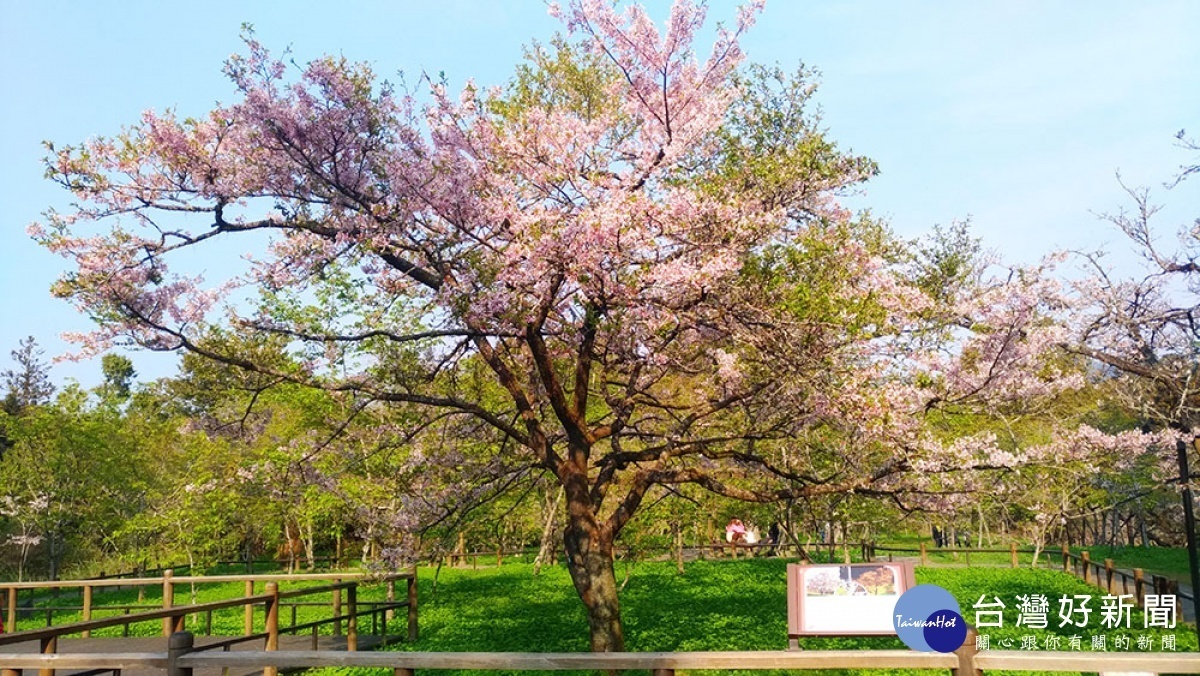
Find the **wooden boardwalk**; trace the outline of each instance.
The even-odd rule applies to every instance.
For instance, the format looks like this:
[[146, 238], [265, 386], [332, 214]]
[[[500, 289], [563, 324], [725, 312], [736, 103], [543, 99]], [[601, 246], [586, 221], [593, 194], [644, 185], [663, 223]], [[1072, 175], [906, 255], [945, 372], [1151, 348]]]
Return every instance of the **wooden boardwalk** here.
[[[101, 653], [166, 653], [168, 637], [152, 637], [108, 638], [67, 638], [58, 640], [57, 654]], [[282, 651], [299, 650], [346, 651], [346, 636], [317, 636], [317, 645], [313, 646], [313, 636], [280, 635], [278, 649]], [[5, 655], [39, 653], [39, 644], [36, 640], [26, 642], [0, 646], [0, 669], [5, 668]], [[378, 636], [358, 635], [358, 650], [371, 650], [383, 643], [382, 638]], [[121, 670], [122, 676], [161, 676], [164, 670], [151, 668], [134, 668]], [[264, 649], [263, 641], [248, 641], [231, 646], [229, 651], [260, 651]], [[198, 648], [237, 637], [205, 636], [195, 636], [195, 643]], [[222, 676], [219, 669], [195, 669], [194, 676]], [[58, 676], [68, 676], [82, 672], [75, 670], [58, 670]], [[392, 636], [388, 643], [401, 643], [401, 637]], [[244, 674], [261, 674], [260, 670], [247, 670]], [[231, 672], [230, 676], [242, 676]]]

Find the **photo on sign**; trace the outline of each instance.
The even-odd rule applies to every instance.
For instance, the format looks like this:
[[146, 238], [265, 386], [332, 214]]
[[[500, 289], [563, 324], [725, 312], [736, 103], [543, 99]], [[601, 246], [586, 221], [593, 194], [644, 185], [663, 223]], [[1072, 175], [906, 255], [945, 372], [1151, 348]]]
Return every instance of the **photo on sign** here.
[[812, 569], [805, 577], [806, 596], [865, 596], [898, 595], [896, 574], [891, 568], [884, 566], [862, 565], [847, 566]]
[[793, 636], [814, 635], [853, 635], [894, 634], [893, 611], [901, 594], [915, 584], [910, 566], [903, 563], [866, 563], [860, 564], [789, 565], [788, 573], [789, 605], [789, 634]]

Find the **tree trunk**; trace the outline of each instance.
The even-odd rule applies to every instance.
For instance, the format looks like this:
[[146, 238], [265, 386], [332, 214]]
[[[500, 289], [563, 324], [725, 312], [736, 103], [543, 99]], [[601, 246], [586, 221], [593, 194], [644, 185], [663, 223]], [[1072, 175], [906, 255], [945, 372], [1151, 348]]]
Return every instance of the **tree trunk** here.
[[533, 565], [533, 575], [539, 574], [542, 566], [551, 562], [555, 545], [555, 525], [559, 508], [564, 492], [560, 489], [553, 493], [555, 497], [552, 503], [550, 499], [551, 494], [547, 492], [544, 514], [544, 526], [540, 544], [539, 552], [535, 558]]
[[677, 571], [678, 575], [683, 575], [685, 571], [684, 568], [683, 545], [683, 534], [682, 527], [678, 520], [671, 521], [671, 528], [673, 536]]
[[296, 572], [298, 567], [297, 562], [297, 553], [294, 545], [297, 540], [297, 536], [293, 533], [290, 521], [285, 519], [284, 524], [285, 547], [288, 560], [288, 567], [287, 572], [290, 574]]
[[576, 510], [577, 505], [570, 505], [570, 517], [564, 533], [564, 544], [569, 571], [578, 594], [586, 609], [591, 637], [591, 648], [593, 652], [618, 652], [624, 650], [624, 640], [619, 608], [618, 589], [615, 577], [612, 535], [598, 525], [590, 514], [583, 513], [587, 508]]
[[48, 580], [55, 581], [59, 580], [60, 563], [64, 547], [57, 531], [51, 531], [48, 535], [48, 551], [49, 562]]
[[309, 571], [315, 570], [315, 528], [313, 522], [309, 517], [303, 521], [299, 521], [297, 525], [300, 539], [304, 552], [306, 565]]

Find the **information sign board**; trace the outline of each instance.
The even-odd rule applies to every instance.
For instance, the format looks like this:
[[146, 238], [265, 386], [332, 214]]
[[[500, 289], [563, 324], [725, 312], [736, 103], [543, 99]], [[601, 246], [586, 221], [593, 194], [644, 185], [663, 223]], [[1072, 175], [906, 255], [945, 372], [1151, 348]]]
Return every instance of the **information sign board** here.
[[868, 563], [841, 565], [811, 565], [789, 564], [787, 568], [788, 606], [788, 637], [822, 635], [843, 635], [847, 636], [895, 634], [893, 612], [896, 602], [904, 591], [916, 585], [912, 562]]

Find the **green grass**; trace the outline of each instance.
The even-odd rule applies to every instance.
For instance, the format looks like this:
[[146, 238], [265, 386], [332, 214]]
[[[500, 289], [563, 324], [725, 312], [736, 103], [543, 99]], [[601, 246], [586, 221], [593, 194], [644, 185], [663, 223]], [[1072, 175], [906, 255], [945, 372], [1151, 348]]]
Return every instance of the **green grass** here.
[[[627, 648], [634, 651], [778, 650], [786, 648], [785, 560], [760, 558], [690, 562], [683, 577], [676, 573], [673, 562], [640, 563], [629, 568], [629, 580], [621, 595]], [[506, 561], [504, 567], [442, 568], [434, 588], [434, 569], [420, 569], [420, 641], [392, 646], [393, 650], [528, 652], [586, 651], [588, 643], [586, 618], [564, 567], [548, 567], [535, 577], [529, 564]], [[1099, 622], [1099, 590], [1054, 569], [961, 568], [917, 568], [917, 582], [938, 584], [955, 594], [968, 622], [975, 623], [973, 606], [982, 595], [988, 602], [996, 595], [1007, 604], [1003, 629], [984, 628], [995, 649], [1006, 639], [1019, 646], [1023, 635], [1034, 635], [1041, 650], [1050, 635], [1063, 637], [1063, 650], [1072, 633], [1080, 632], [1089, 647], [1091, 633], [1153, 635], [1157, 647], [1164, 633], [1174, 633], [1179, 651], [1197, 651], [1195, 630], [1181, 625], [1172, 632], [1160, 630], [1101, 630]], [[1016, 627], [1016, 595], [1045, 594], [1050, 600], [1050, 628], [1041, 631]], [[1085, 629], [1057, 628], [1058, 597], [1076, 594], [1092, 594], [1093, 617]], [[853, 638], [804, 638], [804, 649], [905, 649], [892, 637]], [[199, 586], [196, 601], [240, 596], [244, 590], [240, 583]], [[218, 633], [241, 634], [243, 611], [238, 607], [213, 620]], [[96, 603], [136, 602], [136, 590], [122, 590], [96, 595]], [[361, 589], [360, 600], [383, 599], [385, 588], [380, 585]], [[322, 676], [364, 676], [371, 670], [327, 669]], [[301, 609], [300, 622], [329, 614], [327, 607]], [[144, 623], [136, 633], [154, 635], [161, 631], [161, 622]], [[175, 594], [178, 604], [191, 601], [186, 585], [179, 585]], [[399, 613], [391, 628], [392, 634], [405, 634], [403, 613]], [[146, 604], [160, 604], [158, 588], [147, 588]], [[1141, 612], [1132, 613], [1132, 626], [1141, 627]], [[626, 574], [625, 564], [617, 563], [618, 580]], [[864, 671], [855, 673], [901, 673], [880, 671]], [[70, 619], [64, 613], [56, 623]], [[327, 604], [328, 593], [318, 599]], [[261, 611], [255, 614], [261, 627]]]
[[[621, 597], [628, 650], [638, 651], [785, 650], [786, 644], [785, 561], [776, 559], [727, 560], [690, 562], [684, 576], [678, 576], [670, 562], [637, 564]], [[442, 569], [434, 595], [432, 570], [420, 571], [420, 641], [391, 648], [412, 651], [477, 651], [516, 652], [582, 651], [587, 649], [587, 627], [584, 613], [563, 567], [547, 568], [536, 578], [527, 564], [505, 564], [501, 569]], [[1159, 630], [1100, 631], [1098, 606], [1102, 591], [1053, 570], [917, 568], [917, 582], [942, 585], [956, 596], [968, 622], [974, 622], [973, 606], [982, 594], [987, 602], [997, 595], [1007, 604], [1004, 629], [985, 629], [995, 649], [1006, 639], [1019, 646], [1023, 635], [1035, 635], [1041, 650], [1048, 635], [1062, 636], [1064, 651], [1073, 632], [1083, 632], [1085, 648], [1090, 646], [1090, 633], [1153, 635], [1157, 647], [1163, 633], [1174, 633], [1179, 651], [1197, 650], [1195, 631], [1181, 625], [1172, 632]], [[1050, 630], [1016, 629], [1015, 595], [1040, 594], [1051, 599]], [[1057, 628], [1058, 597], [1062, 595], [1092, 594], [1092, 619], [1086, 629]], [[898, 639], [887, 637], [859, 638], [805, 638], [804, 649], [905, 649]], [[323, 676], [364, 676], [372, 670], [322, 669]], [[939, 672], [817, 671], [803, 673], [935, 673]], [[1142, 615], [1136, 610], [1132, 615], [1133, 627], [1141, 627]], [[498, 672], [461, 672], [465, 674], [493, 674]], [[618, 563], [618, 578], [624, 574]]]
[[1074, 547], [1071, 552], [1078, 554], [1082, 551], [1088, 551], [1092, 561], [1101, 561], [1110, 557], [1118, 568], [1142, 568], [1147, 576], [1154, 574], [1168, 576], [1190, 585], [1189, 560], [1187, 550], [1183, 548], [1143, 547], [1113, 547], [1097, 546], [1095, 547]]
[[[1069, 549], [1075, 556], [1086, 550], [1093, 561], [1102, 562], [1106, 558], [1112, 558], [1116, 567], [1128, 569], [1142, 568], [1147, 576], [1156, 574], [1170, 577], [1185, 583], [1190, 583], [1188, 554], [1186, 548], [1138, 547], [1079, 546]], [[1007, 551], [982, 553], [952, 553], [935, 547], [927, 537], [910, 534], [889, 537], [887, 543], [880, 543], [879, 547], [894, 547], [914, 550], [894, 553], [883, 550], [877, 551], [877, 558], [884, 559], [891, 553], [896, 558], [916, 559], [919, 555], [918, 551], [921, 541], [926, 543], [928, 561], [933, 565], [956, 566], [1011, 566], [1011, 557]], [[1061, 568], [1061, 544], [1050, 544], [1041, 552], [1038, 567]], [[1018, 562], [1021, 567], [1029, 567], [1032, 561], [1032, 555], [1023, 551], [1032, 549], [1032, 545], [1021, 543], [1019, 547]], [[997, 540], [995, 546], [985, 545], [985, 549], [1007, 550], [1008, 542]], [[969, 548], [974, 548], [976, 543], [973, 539]], [[826, 551], [814, 545], [813, 550]]]

